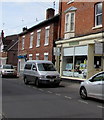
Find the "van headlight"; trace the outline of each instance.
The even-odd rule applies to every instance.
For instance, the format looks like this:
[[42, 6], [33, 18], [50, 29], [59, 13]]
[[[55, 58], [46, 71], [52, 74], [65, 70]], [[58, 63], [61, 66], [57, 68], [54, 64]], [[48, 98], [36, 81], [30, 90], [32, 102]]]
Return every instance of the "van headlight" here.
[[42, 75], [38, 77], [41, 79], [46, 77], [44, 76], [46, 75]]
[[3, 69], [2, 73], [6, 73], [5, 69], [4, 71]]

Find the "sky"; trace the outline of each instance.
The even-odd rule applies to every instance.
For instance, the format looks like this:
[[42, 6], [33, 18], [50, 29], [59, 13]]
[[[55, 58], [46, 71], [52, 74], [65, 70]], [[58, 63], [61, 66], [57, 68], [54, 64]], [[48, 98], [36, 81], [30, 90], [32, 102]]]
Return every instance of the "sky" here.
[[[46, 9], [50, 8], [54, 8], [55, 10], [55, 14], [59, 13], [58, 12], [59, 7], [59, 3], [58, 0], [38, 0], [38, 2], [35, 0], [24, 0], [26, 1], [22, 0], [0, 0], [0, 33], [2, 29], [3, 31], [4, 29], [4, 35], [7, 36], [15, 34], [18, 34], [22, 32], [22, 28], [27, 26], [27, 28], [29, 28], [37, 24], [46, 19]], [[55, 1], [55, 7], [53, 3], [53, 2]], [[16, 2], [13, 2], [14, 1]]]

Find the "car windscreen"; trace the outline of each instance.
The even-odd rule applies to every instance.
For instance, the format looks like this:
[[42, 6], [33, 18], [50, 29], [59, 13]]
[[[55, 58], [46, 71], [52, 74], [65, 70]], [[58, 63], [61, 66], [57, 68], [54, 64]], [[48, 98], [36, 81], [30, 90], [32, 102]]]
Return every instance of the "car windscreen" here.
[[38, 70], [41, 71], [56, 71], [56, 70], [53, 64], [47, 63], [38, 63]]
[[12, 65], [3, 65], [3, 69], [14, 69]]

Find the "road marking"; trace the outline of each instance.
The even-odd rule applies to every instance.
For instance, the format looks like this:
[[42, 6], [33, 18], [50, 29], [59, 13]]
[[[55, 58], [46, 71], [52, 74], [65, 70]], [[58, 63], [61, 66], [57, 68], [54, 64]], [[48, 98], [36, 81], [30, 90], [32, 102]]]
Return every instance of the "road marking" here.
[[56, 93], [57, 96], [61, 96], [61, 94]]
[[88, 104], [89, 103], [82, 100], [77, 100], [82, 103]]
[[32, 87], [32, 88], [37, 89], [36, 87]]
[[43, 89], [39, 89], [37, 90], [44, 91]]
[[98, 108], [104, 109], [104, 107], [102, 106], [97, 105]]
[[0, 112], [0, 118], [2, 118], [2, 114]]
[[49, 93], [53, 93], [51, 91], [47, 91]]
[[68, 96], [63, 96], [68, 99], [72, 99], [72, 98]]

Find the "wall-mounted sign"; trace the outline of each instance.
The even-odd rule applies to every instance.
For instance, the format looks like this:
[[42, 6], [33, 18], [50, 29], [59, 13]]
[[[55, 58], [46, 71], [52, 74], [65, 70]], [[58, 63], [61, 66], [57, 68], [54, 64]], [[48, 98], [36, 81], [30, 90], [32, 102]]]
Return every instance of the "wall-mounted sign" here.
[[103, 43], [95, 43], [95, 54], [101, 54], [102, 56], [104, 47]]

